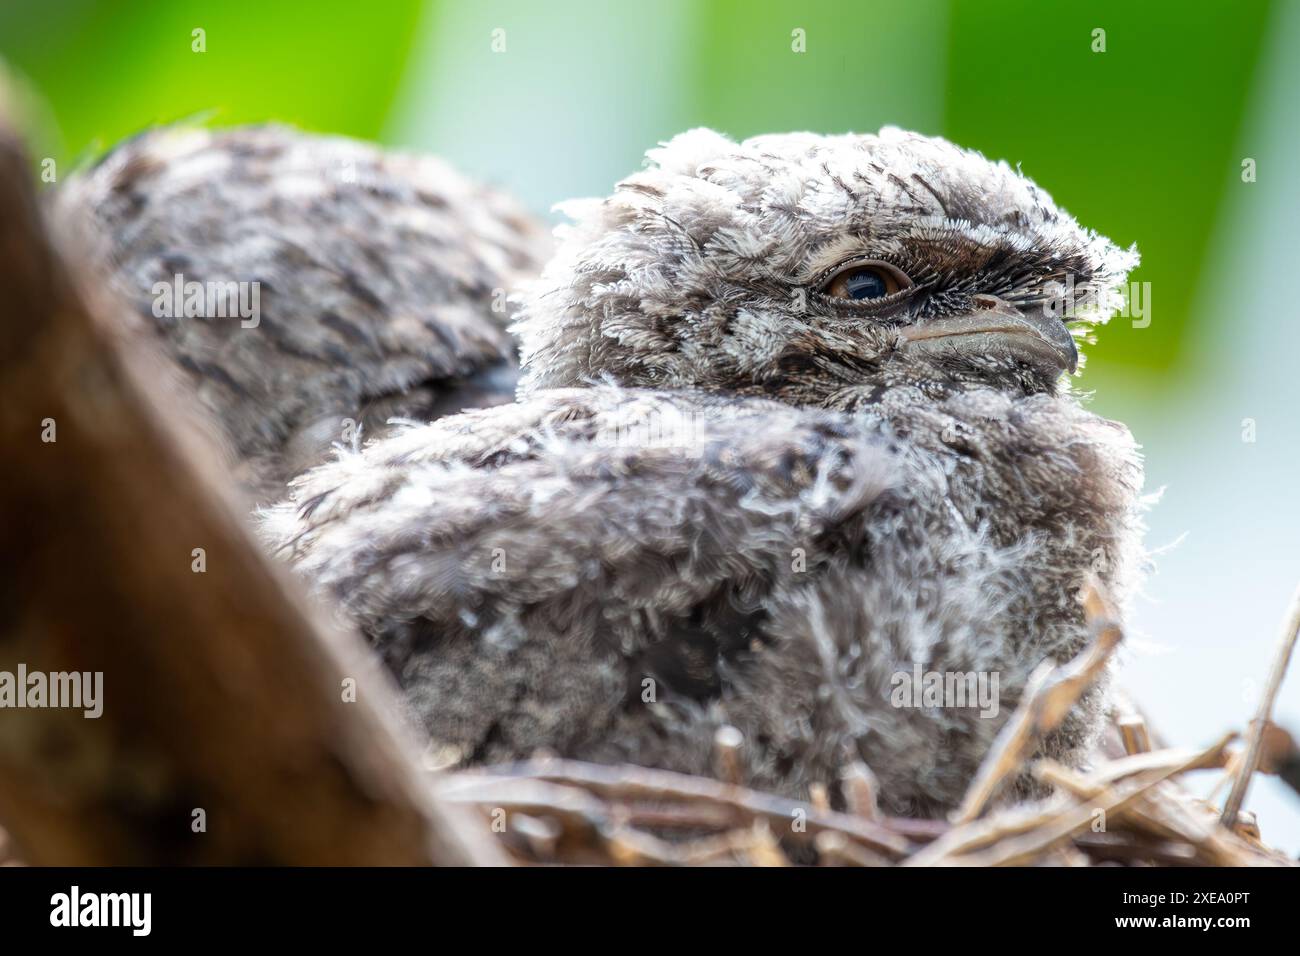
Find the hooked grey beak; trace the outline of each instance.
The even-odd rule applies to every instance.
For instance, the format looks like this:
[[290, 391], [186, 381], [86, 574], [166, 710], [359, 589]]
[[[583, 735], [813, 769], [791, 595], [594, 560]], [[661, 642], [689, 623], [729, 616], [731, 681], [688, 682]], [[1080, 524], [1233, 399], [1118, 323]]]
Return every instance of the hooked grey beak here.
[[964, 315], [927, 321], [902, 329], [900, 333], [908, 350], [969, 353], [988, 355], [1004, 354], [1039, 367], [1050, 373], [1075, 372], [1078, 362], [1078, 354], [1073, 337], [1061, 320], [1040, 311], [1023, 312], [996, 296], [980, 295], [975, 297], [976, 311]]

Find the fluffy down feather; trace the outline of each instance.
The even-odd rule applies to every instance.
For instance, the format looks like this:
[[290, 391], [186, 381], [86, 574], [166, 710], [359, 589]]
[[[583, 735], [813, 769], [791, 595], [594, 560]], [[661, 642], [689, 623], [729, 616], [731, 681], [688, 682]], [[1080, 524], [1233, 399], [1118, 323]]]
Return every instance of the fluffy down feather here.
[[[393, 669], [443, 761], [457, 765], [523, 758], [542, 746], [572, 757], [708, 772], [713, 729], [726, 722], [746, 734], [745, 770], [751, 783], [800, 796], [816, 781], [835, 788], [844, 763], [861, 758], [880, 776], [885, 802], [895, 813], [932, 814], [953, 806], [1038, 662], [1072, 657], [1086, 639], [1075, 591], [1090, 567], [1121, 595], [1138, 559], [1138, 457], [1126, 430], [1056, 398], [971, 389], [936, 403], [914, 388], [898, 388], [856, 413], [797, 408], [768, 400], [600, 387], [539, 392], [526, 401], [412, 427], [305, 475], [263, 523], [268, 541], [360, 624]], [[897, 708], [890, 702], [895, 673], [911, 673], [915, 661], [926, 671], [998, 673], [999, 712], [982, 718], [978, 708]], [[1098, 728], [1104, 691], [1087, 698], [1046, 748], [1059, 759], [1077, 763]]]
[[[218, 426], [240, 481], [259, 502], [282, 497], [287, 479], [326, 458], [331, 445], [355, 433], [381, 435], [391, 416], [421, 419], [512, 399], [517, 375], [514, 343], [506, 331], [506, 295], [523, 278], [534, 278], [550, 246], [540, 226], [509, 198], [468, 180], [437, 158], [388, 154], [364, 143], [269, 126], [213, 130], [190, 127], [161, 127], [126, 142], [52, 192], [49, 208], [54, 225], [102, 273], [165, 348]], [[178, 274], [185, 283], [257, 283], [260, 313], [255, 326], [212, 299], [196, 300], [204, 311], [199, 315], [158, 314], [156, 283], [173, 284]]]

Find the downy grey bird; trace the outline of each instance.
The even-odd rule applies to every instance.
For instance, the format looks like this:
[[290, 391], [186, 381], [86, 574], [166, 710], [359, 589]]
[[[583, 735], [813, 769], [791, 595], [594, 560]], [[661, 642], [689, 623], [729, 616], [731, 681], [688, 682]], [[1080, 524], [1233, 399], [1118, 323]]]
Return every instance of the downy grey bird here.
[[273, 125], [214, 130], [191, 126], [159, 127], [127, 141], [50, 193], [48, 207], [52, 224], [82, 263], [101, 273], [139, 317], [143, 335], [157, 340], [210, 416], [234, 466], [234, 477], [258, 504], [282, 498], [288, 478], [325, 459], [332, 445], [381, 435], [392, 417], [424, 421], [444, 413], [513, 400], [517, 374], [516, 346], [507, 331], [506, 295], [523, 278], [534, 278], [550, 248], [545, 231], [522, 207], [501, 193], [472, 182], [435, 157], [394, 154], [342, 137], [313, 135]]
[[[742, 732], [741, 770], [747, 783], [800, 797], [820, 783], [835, 796], [842, 767], [862, 761], [877, 775], [885, 810], [927, 816], [953, 808], [1039, 663], [1072, 658], [1087, 639], [1077, 590], [1092, 571], [1121, 603], [1132, 592], [1141, 564], [1140, 457], [1126, 428], [1086, 411], [1068, 385], [1084, 332], [1110, 315], [1137, 255], [1082, 227], [1019, 171], [937, 139], [886, 128], [877, 135], [770, 135], [738, 143], [706, 129], [687, 132], [649, 153], [648, 167], [620, 182], [609, 198], [571, 203], [555, 257], [522, 298], [518, 324], [524, 368], [517, 402], [396, 430], [305, 474], [264, 518], [266, 541], [358, 624], [397, 676], [441, 763], [458, 766], [523, 759], [539, 748], [577, 758], [709, 773], [715, 730], [729, 724]], [[1042, 750], [1077, 765], [1101, 727], [1107, 688], [1090, 691]], [[932, 698], [910, 684], [925, 675], [984, 679], [992, 700]], [[1078, 311], [1062, 310], [1059, 292], [1072, 283]]]

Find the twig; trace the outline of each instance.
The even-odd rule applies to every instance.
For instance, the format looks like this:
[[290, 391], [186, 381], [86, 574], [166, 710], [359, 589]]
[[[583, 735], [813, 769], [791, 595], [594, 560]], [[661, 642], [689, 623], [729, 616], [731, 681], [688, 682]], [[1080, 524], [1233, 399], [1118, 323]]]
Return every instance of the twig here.
[[[819, 832], [831, 830], [892, 859], [907, 855], [914, 847], [905, 832], [909, 824], [926, 821], [874, 821], [813, 806], [707, 778], [629, 765], [609, 766], [554, 759], [546, 759], [458, 773], [437, 786], [439, 795], [449, 802], [511, 807], [513, 800], [523, 797], [522, 784], [542, 782], [574, 788], [607, 800], [634, 804], [621, 809], [628, 819], [646, 820], [646, 813], [653, 813], [658, 824], [687, 828], [752, 825], [759, 820], [797, 839], [812, 841]], [[540, 814], [544, 809], [534, 790], [527, 794], [528, 813]], [[647, 808], [636, 803], [673, 805]]]
[[866, 764], [855, 760], [847, 766], [841, 775], [842, 786], [849, 811], [859, 817], [870, 820], [877, 820], [880, 816], [878, 805], [879, 784], [875, 776]]
[[1023, 865], [1032, 861], [1034, 854], [1048, 848], [1092, 823], [1098, 812], [1120, 814], [1150, 796], [1157, 787], [1176, 774], [1190, 768], [1186, 765], [1172, 768], [1166, 767], [1127, 778], [1115, 787], [1099, 788], [1087, 801], [1062, 812], [1052, 824], [1038, 828], [1014, 839], [1001, 841], [989, 850], [964, 861], [979, 866], [1002, 865]]
[[1120, 732], [1125, 752], [1130, 755], [1145, 753], [1151, 750], [1149, 735], [1145, 721], [1139, 714], [1126, 715], [1116, 722]]
[[[1183, 753], [1181, 760], [1165, 759], [1154, 762], [1136, 778], [1150, 783], [1135, 800], [1124, 804], [1119, 815], [1157, 838], [1184, 842], [1192, 848], [1195, 860], [1203, 864], [1235, 866], [1285, 862], [1274, 855], [1261, 850], [1219, 826], [1198, 801], [1193, 809], [1183, 791], [1173, 785], [1172, 778], [1182, 773], [1219, 765], [1234, 735], [1228, 734], [1204, 751]], [[1104, 801], [1114, 793], [1114, 784], [1125, 779], [1104, 768], [1103, 773], [1087, 777], [1049, 760], [1044, 760], [1035, 765], [1035, 774], [1060, 790], [1089, 801]], [[1170, 759], [1179, 752], [1169, 751]]]
[[1033, 831], [1050, 823], [1068, 804], [1059, 799], [1045, 804], [1032, 804], [1009, 807], [989, 815], [952, 828], [929, 845], [911, 856], [903, 863], [907, 866], [930, 866], [939, 864], [1021, 834]]
[[1263, 737], [1270, 721], [1275, 699], [1285, 676], [1300, 629], [1300, 587], [1296, 588], [1289, 606], [1266, 687], [1249, 734], [1246, 755], [1239, 769], [1220, 819], [1224, 826], [1232, 828], [1243, 805], [1251, 779], [1259, 761]]
[[1038, 740], [1059, 725], [1079, 698], [1103, 670], [1123, 636], [1109, 605], [1101, 595], [1100, 586], [1094, 582], [1088, 585], [1084, 600], [1085, 612], [1094, 636], [1087, 648], [1068, 664], [1058, 667], [1045, 662], [1031, 675], [1018, 707], [996, 738], [952, 820], [957, 825], [976, 819], [983, 812], [1005, 779], [1017, 770]]
[[736, 784], [741, 783], [740, 754], [745, 741], [739, 730], [729, 724], [717, 728], [714, 739], [715, 770], [719, 778], [729, 783]]
[[1223, 768], [1232, 756], [1227, 747], [1239, 737], [1235, 732], [1228, 732], [1210, 747], [1200, 751], [1181, 748], [1170, 748], [1138, 754], [1113, 760], [1098, 769], [1091, 777], [1095, 780], [1107, 784], [1138, 773], [1159, 769], [1174, 769], [1178, 773], [1194, 770]]

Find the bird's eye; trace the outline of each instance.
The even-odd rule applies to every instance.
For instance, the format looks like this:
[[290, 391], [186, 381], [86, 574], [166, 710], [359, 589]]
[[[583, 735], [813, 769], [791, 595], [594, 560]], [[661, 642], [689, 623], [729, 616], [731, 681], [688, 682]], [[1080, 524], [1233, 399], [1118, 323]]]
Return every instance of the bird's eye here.
[[824, 287], [825, 294], [834, 298], [856, 301], [865, 301], [883, 298], [909, 287], [912, 283], [906, 276], [888, 264], [875, 262], [867, 263], [859, 262], [841, 270], [831, 277]]

